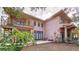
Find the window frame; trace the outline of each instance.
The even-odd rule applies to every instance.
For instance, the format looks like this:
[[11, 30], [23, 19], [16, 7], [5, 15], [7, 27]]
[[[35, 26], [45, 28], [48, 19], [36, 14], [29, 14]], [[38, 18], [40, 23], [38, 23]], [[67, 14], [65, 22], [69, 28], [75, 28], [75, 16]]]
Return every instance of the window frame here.
[[40, 22], [38, 22], [38, 27], [40, 27]]

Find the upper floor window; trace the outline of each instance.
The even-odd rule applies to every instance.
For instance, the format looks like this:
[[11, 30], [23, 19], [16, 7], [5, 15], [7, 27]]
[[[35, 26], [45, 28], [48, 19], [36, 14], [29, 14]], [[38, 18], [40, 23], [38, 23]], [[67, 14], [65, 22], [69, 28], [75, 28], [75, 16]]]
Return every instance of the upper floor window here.
[[36, 21], [34, 21], [34, 26], [36, 26]]
[[28, 21], [28, 27], [30, 25], [30, 21]]
[[18, 21], [15, 23], [18, 25], [20, 25], [20, 22]]
[[60, 20], [59, 24], [65, 23], [64, 22], [64, 20]]
[[61, 17], [60, 16], [59, 24], [63, 24], [64, 22], [63, 18]]
[[18, 22], [17, 20], [16, 25], [23, 25], [24, 27], [25, 23], [26, 22], [19, 21]]
[[41, 23], [41, 27], [43, 27], [43, 23]]
[[38, 27], [40, 27], [40, 23], [38, 21]]

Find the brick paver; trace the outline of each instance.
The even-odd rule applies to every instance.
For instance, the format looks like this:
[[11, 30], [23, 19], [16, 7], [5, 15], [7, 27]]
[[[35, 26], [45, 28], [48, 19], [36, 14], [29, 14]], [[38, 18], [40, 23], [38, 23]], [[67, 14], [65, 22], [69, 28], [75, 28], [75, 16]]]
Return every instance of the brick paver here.
[[47, 44], [41, 44], [32, 46], [26, 47], [23, 48], [22, 51], [79, 51], [79, 46], [78, 46], [74, 44], [61, 43], [49, 43]]

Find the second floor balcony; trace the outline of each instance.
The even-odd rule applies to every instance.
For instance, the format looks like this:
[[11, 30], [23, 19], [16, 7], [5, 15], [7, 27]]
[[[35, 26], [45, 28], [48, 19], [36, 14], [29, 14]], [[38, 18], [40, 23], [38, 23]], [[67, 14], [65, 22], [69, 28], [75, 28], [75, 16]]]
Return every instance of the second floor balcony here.
[[32, 27], [33, 26], [29, 23], [31, 22], [25, 22], [19, 21], [15, 21], [14, 23], [13, 21], [13, 26], [22, 26], [20, 27], [24, 26], [22, 27], [28, 26]]

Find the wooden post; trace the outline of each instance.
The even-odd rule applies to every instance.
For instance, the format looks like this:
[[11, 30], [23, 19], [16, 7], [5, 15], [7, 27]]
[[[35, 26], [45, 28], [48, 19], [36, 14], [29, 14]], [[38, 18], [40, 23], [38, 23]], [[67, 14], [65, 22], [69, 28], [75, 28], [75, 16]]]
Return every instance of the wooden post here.
[[65, 25], [64, 29], [65, 33], [64, 31], [64, 39], [66, 43], [67, 41], [67, 27]]

